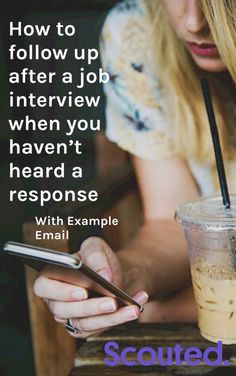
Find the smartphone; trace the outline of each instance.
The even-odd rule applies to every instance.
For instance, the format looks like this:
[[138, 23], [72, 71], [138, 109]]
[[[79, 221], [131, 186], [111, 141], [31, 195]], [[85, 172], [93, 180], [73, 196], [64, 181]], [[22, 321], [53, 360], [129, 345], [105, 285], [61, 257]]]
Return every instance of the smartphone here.
[[[122, 303], [125, 305], [136, 305], [142, 313], [143, 309], [143, 306], [137, 303], [131, 296], [114, 284], [108, 281], [83, 263], [78, 254], [76, 256], [61, 252], [58, 252], [53, 250], [10, 241], [4, 244], [3, 252], [21, 259], [26, 264], [38, 271], [41, 271], [44, 267], [44, 275], [52, 279], [63, 281], [89, 289], [91, 289], [100, 294], [117, 298]], [[53, 268], [48, 268], [49, 265], [54, 265]]]

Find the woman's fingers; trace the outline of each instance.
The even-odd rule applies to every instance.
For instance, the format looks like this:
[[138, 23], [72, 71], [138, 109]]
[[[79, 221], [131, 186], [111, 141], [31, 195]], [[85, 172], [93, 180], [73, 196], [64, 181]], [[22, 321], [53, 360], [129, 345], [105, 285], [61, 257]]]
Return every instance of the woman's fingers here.
[[[79, 338], [87, 338], [89, 336], [95, 336], [100, 334], [104, 331], [106, 330], [106, 328], [102, 330], [98, 330], [89, 332], [83, 332], [79, 330], [79, 333], [75, 334], [72, 332], [68, 331], [68, 335], [69, 334], [73, 337], [78, 339]], [[68, 320], [66, 319], [61, 319], [55, 316], [54, 317], [55, 321], [60, 324], [62, 324], [64, 325], [68, 323]], [[74, 326], [74, 321], [76, 320], [73, 320], [72, 323]]]
[[90, 316], [96, 316], [101, 314], [108, 313], [116, 311], [117, 307], [117, 302], [112, 298], [103, 297], [105, 298], [95, 298], [82, 301], [78, 302], [71, 302], [49, 301], [48, 304], [50, 311], [58, 318], [70, 319], [75, 318], [82, 318]]
[[[82, 318], [75, 318], [71, 319], [73, 326], [79, 330], [78, 334], [73, 334], [75, 333], [67, 331], [72, 337], [77, 338], [86, 338], [92, 335], [100, 334], [104, 331], [111, 327], [131, 321], [136, 319], [139, 317], [140, 313], [139, 309], [135, 306], [127, 306], [120, 309], [113, 313], [98, 316]], [[64, 318], [59, 318], [54, 315], [55, 321], [61, 324], [67, 324], [68, 320]]]
[[[133, 305], [117, 309], [117, 301], [112, 298], [105, 297], [101, 298], [95, 298], [77, 302], [65, 302], [50, 300], [46, 301], [50, 310], [54, 316], [55, 321], [61, 324], [66, 324], [68, 319], [73, 320], [73, 325], [79, 329], [79, 334], [70, 333], [70, 335], [76, 338], [85, 338], [89, 336], [98, 334], [110, 327], [114, 326], [137, 319], [140, 315], [139, 308]], [[139, 291], [133, 298], [140, 304], [145, 304], [148, 299], [148, 294], [144, 291]]]
[[[74, 275], [66, 274], [63, 277], [67, 283], [62, 281], [62, 278], [57, 271], [48, 278], [43, 274], [35, 281], [34, 288], [35, 294], [44, 299], [53, 315], [56, 322], [62, 324], [66, 324], [68, 319], [72, 320], [73, 325], [79, 330], [79, 334], [70, 333], [73, 337], [80, 338], [85, 338], [89, 336], [103, 331], [113, 326], [137, 319], [140, 315], [139, 308], [135, 305], [123, 307], [118, 310], [116, 299], [110, 297], [88, 298], [88, 290], [75, 284], [74, 281], [78, 282], [78, 285], [82, 284], [83, 279], [74, 278]], [[82, 244], [79, 255], [84, 263], [107, 279], [111, 280], [119, 286], [122, 286], [122, 275], [119, 260], [105, 242], [98, 238], [89, 238]], [[141, 291], [133, 297], [140, 304], [144, 304], [148, 299], [148, 295], [143, 291]], [[91, 282], [91, 289], [93, 285]]]
[[[60, 301], [50, 300], [47, 303], [51, 312], [55, 316], [59, 319], [66, 319], [91, 317], [104, 314], [105, 313], [111, 313], [116, 311], [118, 305], [116, 300], [112, 298], [106, 297], [102, 297], [100, 298], [93, 298], [81, 301], [73, 302], [64, 302]], [[142, 291], [137, 294], [134, 298], [138, 303], [143, 304], [147, 301], [148, 297], [147, 292]]]
[[66, 324], [68, 320], [63, 318], [60, 318], [55, 315], [54, 316], [54, 320], [58, 323], [66, 325], [64, 324]]
[[143, 305], [144, 304], [148, 301], [149, 297], [146, 291], [142, 290], [140, 291], [134, 296], [133, 297], [134, 300], [138, 303]]
[[81, 333], [86, 332], [90, 332], [99, 330], [103, 330], [104, 328], [108, 328], [134, 320], [138, 318], [140, 314], [138, 307], [134, 306], [127, 306], [121, 308], [113, 313], [91, 317], [84, 318], [78, 319], [73, 319], [73, 325], [78, 328]]
[[93, 270], [109, 281], [113, 280], [112, 279], [112, 272], [109, 263], [107, 255], [105, 251], [105, 247], [109, 248], [108, 247], [104, 241], [100, 238], [96, 237], [92, 237], [87, 239], [82, 243], [79, 253], [84, 263]]
[[47, 300], [53, 299], [52, 300], [68, 302], [71, 301], [79, 301], [84, 300], [88, 298], [88, 294], [87, 290], [81, 287], [50, 279], [42, 275], [35, 280], [34, 287], [34, 293], [38, 296]]

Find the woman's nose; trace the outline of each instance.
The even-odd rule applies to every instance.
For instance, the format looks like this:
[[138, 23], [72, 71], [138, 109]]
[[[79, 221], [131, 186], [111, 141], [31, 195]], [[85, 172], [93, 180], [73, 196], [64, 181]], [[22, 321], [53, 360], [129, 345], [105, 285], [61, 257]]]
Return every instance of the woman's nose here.
[[202, 31], [207, 27], [207, 22], [205, 17], [200, 7], [199, 0], [188, 0], [187, 2], [187, 6], [185, 18], [185, 27], [188, 32], [194, 34], [198, 33]]

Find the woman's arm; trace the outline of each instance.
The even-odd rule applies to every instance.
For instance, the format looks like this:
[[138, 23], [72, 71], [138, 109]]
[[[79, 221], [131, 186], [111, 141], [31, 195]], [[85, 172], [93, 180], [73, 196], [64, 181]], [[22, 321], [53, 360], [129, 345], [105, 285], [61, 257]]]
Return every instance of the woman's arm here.
[[[136, 293], [134, 297], [141, 305], [147, 301], [148, 296], [143, 290], [147, 291], [152, 297], [172, 291], [189, 283], [190, 279], [185, 241], [181, 227], [173, 221], [175, 207], [181, 203], [194, 198], [198, 196], [197, 188], [186, 164], [177, 157], [160, 162], [146, 162], [135, 158], [134, 162], [143, 202], [144, 212], [144, 223], [134, 240], [124, 249], [115, 254], [101, 238], [90, 238], [83, 242], [79, 254], [84, 263], [107, 279], [124, 288], [131, 294]], [[73, 279], [69, 272], [61, 277], [59, 282], [48, 277], [51, 269], [47, 269], [47, 275], [43, 272], [36, 281], [34, 287], [35, 293], [46, 301], [56, 321], [65, 325], [67, 319], [72, 319], [75, 326], [79, 327], [80, 333], [72, 336], [84, 338], [116, 325], [139, 318], [140, 312], [136, 306], [118, 307], [115, 299], [108, 297], [94, 298], [90, 297], [88, 291], [80, 286], [77, 278], [77, 285], [73, 285]]]
[[134, 239], [128, 247], [118, 252], [124, 274], [124, 281], [126, 289], [131, 292], [137, 291], [137, 286], [147, 291], [151, 297], [157, 295], [159, 296], [184, 286], [190, 284], [189, 264], [187, 255], [186, 244], [181, 226], [174, 221], [174, 215], [176, 207], [182, 203], [196, 198], [199, 194], [196, 184], [185, 161], [179, 158], [172, 158], [156, 162], [144, 161], [135, 157], [134, 164], [143, 204], [144, 214], [144, 223]]

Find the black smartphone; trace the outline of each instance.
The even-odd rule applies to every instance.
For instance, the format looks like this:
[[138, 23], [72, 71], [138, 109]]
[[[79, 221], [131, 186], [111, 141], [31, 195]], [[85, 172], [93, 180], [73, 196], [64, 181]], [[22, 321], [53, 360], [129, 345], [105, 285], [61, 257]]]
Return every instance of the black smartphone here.
[[[83, 263], [78, 254], [76, 256], [61, 252], [58, 252], [53, 250], [10, 241], [4, 244], [3, 252], [20, 259], [25, 263], [40, 272], [44, 267], [44, 274], [50, 278], [71, 283], [76, 285], [77, 284], [85, 288], [89, 288], [98, 293], [103, 295], [115, 297], [121, 302], [126, 305], [136, 305], [142, 313], [143, 309], [143, 306], [137, 303], [131, 296], [114, 284], [108, 281]], [[54, 265], [54, 268], [47, 268], [48, 265]]]

